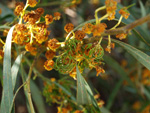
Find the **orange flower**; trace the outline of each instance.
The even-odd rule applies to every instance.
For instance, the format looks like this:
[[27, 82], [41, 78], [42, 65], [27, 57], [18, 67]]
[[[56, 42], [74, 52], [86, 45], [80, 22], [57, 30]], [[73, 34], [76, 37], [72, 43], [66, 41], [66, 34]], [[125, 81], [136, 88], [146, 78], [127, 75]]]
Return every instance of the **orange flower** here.
[[111, 53], [111, 48], [112, 47], [108, 46], [105, 48], [105, 52], [106, 51], [109, 53]]
[[102, 34], [105, 30], [107, 26], [105, 23], [98, 23], [100, 24], [93, 25], [92, 30], [93, 35], [94, 37], [97, 36], [101, 36], [101, 32]]
[[22, 34], [17, 34], [17, 32], [15, 30], [13, 33], [13, 38], [12, 39], [15, 43], [20, 45], [24, 44], [24, 43], [26, 39], [26, 37]]
[[95, 67], [97, 72], [96, 76], [97, 76], [101, 73], [105, 73], [105, 70], [98, 66]]
[[88, 34], [92, 34], [91, 33], [93, 26], [93, 24], [89, 23], [85, 24], [82, 28], [82, 32], [83, 31]]
[[44, 14], [44, 9], [42, 8], [37, 8], [35, 11], [35, 12], [40, 14], [40, 15]]
[[37, 51], [36, 52], [37, 48], [35, 47], [33, 47], [30, 43], [26, 44], [25, 48], [27, 52], [28, 50], [32, 55], [36, 55]]
[[115, 47], [115, 43], [111, 43], [110, 45], [113, 50]]
[[126, 9], [127, 8], [124, 8], [120, 10], [119, 13], [120, 14], [126, 19], [128, 18], [130, 14]]
[[27, 27], [23, 24], [17, 24], [15, 27], [15, 29], [16, 31], [21, 33], [22, 32], [27, 30]]
[[71, 23], [69, 23], [65, 25], [64, 30], [68, 33], [74, 29], [74, 25]]
[[48, 60], [49, 60], [53, 59], [56, 53], [57, 52], [55, 52], [51, 50], [47, 51], [46, 51], [45, 55]]
[[36, 10], [34, 11], [32, 11], [28, 13], [23, 16], [24, 22], [29, 22], [27, 23], [34, 25], [32, 24], [36, 24], [34, 23], [37, 22], [40, 18], [41, 14], [40, 16], [40, 12], [39, 14]]
[[54, 78], [50, 78], [51, 82], [53, 82], [57, 80]]
[[51, 38], [48, 42], [48, 45], [47, 45], [51, 50], [56, 51], [57, 47], [58, 49], [60, 45], [56, 43], [60, 42], [56, 39], [54, 37], [52, 40]]
[[41, 44], [42, 43], [48, 39], [48, 35], [50, 34], [50, 31], [46, 30], [46, 28], [41, 28], [43, 29], [38, 30], [38, 34], [36, 36], [36, 41]]
[[81, 40], [85, 37], [85, 33], [83, 31], [79, 30], [75, 32], [75, 38], [78, 40], [83, 41]]
[[37, 5], [37, 1], [35, 0], [28, 0], [28, 3], [30, 7], [35, 7]]
[[27, 33], [27, 29], [25, 25], [23, 24], [18, 24], [15, 26], [15, 30], [13, 32], [13, 38], [12, 39], [16, 44], [20, 44], [21, 45], [26, 41], [27, 37], [26, 38]]
[[100, 108], [104, 106], [103, 105], [106, 103], [102, 100], [101, 99], [98, 103], [98, 105]]
[[110, 53], [111, 53], [111, 48], [114, 49], [115, 45], [114, 43], [109, 43], [111, 44], [106, 47], [108, 48], [105, 48], [105, 52], [106, 51]]
[[14, 11], [14, 14], [18, 16], [19, 14], [20, 16], [20, 14], [23, 10], [24, 6], [20, 5], [16, 6], [16, 7]]
[[148, 105], [147, 105], [143, 111], [140, 113], [149, 113], [150, 111], [150, 104]]
[[5, 29], [3, 32], [3, 36], [7, 36], [7, 35], [9, 31], [9, 29]]
[[117, 14], [115, 12], [117, 8], [116, 9], [117, 3], [117, 2], [113, 0], [106, 0], [105, 2], [107, 14], [108, 14], [108, 20], [111, 20], [115, 18], [115, 14]]
[[58, 111], [57, 113], [69, 113], [70, 110], [66, 109], [68, 108], [63, 108], [57, 107]]
[[4, 57], [4, 53], [3, 50], [0, 50], [0, 60]]
[[48, 13], [45, 17], [45, 19], [46, 25], [47, 25], [53, 22], [53, 16], [52, 15], [48, 15]]
[[141, 81], [143, 85], [150, 86], [150, 71], [148, 69], [144, 69], [142, 76], [142, 80]]
[[140, 101], [136, 101], [132, 106], [133, 109], [135, 110], [139, 110], [141, 108], [141, 104]]
[[58, 12], [55, 12], [54, 15], [54, 20], [59, 20], [61, 16], [62, 15]]
[[54, 63], [54, 61], [52, 60], [47, 60], [44, 64], [45, 69], [49, 71], [53, 69]]
[[126, 38], [127, 34], [125, 33], [121, 33], [123, 34], [118, 34], [117, 33], [116, 38], [119, 38], [121, 40]]

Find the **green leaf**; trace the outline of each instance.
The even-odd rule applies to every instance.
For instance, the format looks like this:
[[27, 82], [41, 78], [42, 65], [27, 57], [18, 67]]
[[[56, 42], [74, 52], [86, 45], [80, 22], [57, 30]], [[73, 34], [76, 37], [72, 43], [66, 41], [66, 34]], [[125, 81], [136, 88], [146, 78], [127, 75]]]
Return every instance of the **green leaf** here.
[[3, 67], [3, 91], [2, 95], [1, 108], [1, 113], [10, 113], [12, 109], [13, 95], [13, 87], [12, 83], [11, 70], [11, 43], [13, 30], [15, 26], [13, 26], [9, 31], [6, 39], [5, 50], [4, 54]]
[[84, 79], [81, 74], [77, 66], [76, 65], [77, 75], [77, 103], [82, 105], [91, 104], [92, 103], [89, 93], [88, 93], [86, 88]]
[[128, 51], [131, 55], [135, 58], [148, 69], [150, 70], [150, 56], [149, 56], [143, 52], [137, 49], [130, 45], [120, 41], [113, 39], [112, 40], [112, 41], [118, 44]]
[[19, 55], [18, 56], [15, 61], [11, 69], [12, 80], [13, 88], [14, 89], [15, 88], [16, 80], [18, 73], [20, 65], [22, 58], [22, 56], [26, 53], [24, 52]]
[[32, 97], [37, 109], [38, 113], [46, 113], [44, 102], [43, 98], [39, 89], [36, 84], [35, 84], [33, 80], [30, 81], [31, 87], [31, 91]]
[[85, 79], [83, 78], [77, 66], [76, 65], [77, 75], [77, 103], [80, 104], [84, 105], [87, 104], [93, 104], [93, 105], [99, 113], [100, 113], [100, 110], [96, 100], [95, 99], [92, 91]]
[[100, 110], [96, 100], [95, 99], [92, 91], [88, 84], [83, 77], [81, 78], [83, 78], [86, 89], [91, 99], [92, 103], [97, 110], [99, 111]]

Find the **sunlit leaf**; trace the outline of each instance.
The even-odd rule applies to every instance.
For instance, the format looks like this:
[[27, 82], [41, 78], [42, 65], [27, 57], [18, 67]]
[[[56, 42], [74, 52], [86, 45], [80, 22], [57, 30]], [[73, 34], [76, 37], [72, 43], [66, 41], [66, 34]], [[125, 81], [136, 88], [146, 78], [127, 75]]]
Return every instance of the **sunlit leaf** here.
[[15, 26], [13, 26], [9, 31], [6, 39], [5, 50], [4, 54], [3, 67], [3, 91], [2, 95], [1, 108], [1, 113], [10, 113], [12, 109], [13, 95], [13, 87], [11, 73], [11, 47], [12, 33]]

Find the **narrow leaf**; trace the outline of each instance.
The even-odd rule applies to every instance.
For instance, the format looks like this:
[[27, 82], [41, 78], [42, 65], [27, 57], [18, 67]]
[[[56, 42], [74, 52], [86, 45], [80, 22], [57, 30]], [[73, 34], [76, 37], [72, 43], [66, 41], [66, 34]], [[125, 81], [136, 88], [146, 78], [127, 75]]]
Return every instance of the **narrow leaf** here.
[[33, 80], [30, 81], [31, 85], [31, 91], [32, 97], [37, 109], [38, 113], [46, 113], [44, 102], [43, 98], [39, 89], [36, 84], [35, 84]]
[[137, 49], [130, 45], [120, 41], [113, 39], [112, 40], [112, 41], [118, 44], [128, 51], [131, 55], [135, 58], [148, 69], [150, 70], [150, 56], [149, 56], [143, 52]]
[[12, 33], [15, 26], [13, 26], [9, 31], [6, 39], [5, 50], [4, 54], [3, 69], [3, 91], [2, 95], [1, 108], [1, 113], [10, 113], [12, 109], [13, 95], [13, 87], [12, 83], [11, 70], [11, 47]]
[[16, 59], [11, 69], [12, 78], [13, 90], [14, 90], [16, 82], [16, 80], [19, 69], [22, 58], [22, 56], [26, 53], [24, 52], [20, 54]]
[[76, 65], [77, 75], [77, 103], [83, 105], [87, 104], [91, 104], [91, 102], [92, 104], [91, 99], [87, 91], [85, 84], [84, 79], [81, 74], [77, 66]]
[[92, 91], [90, 87], [83, 77], [81, 78], [83, 78], [86, 89], [91, 99], [92, 103], [97, 110], [100, 111], [99, 107], [96, 100], [95, 99]]

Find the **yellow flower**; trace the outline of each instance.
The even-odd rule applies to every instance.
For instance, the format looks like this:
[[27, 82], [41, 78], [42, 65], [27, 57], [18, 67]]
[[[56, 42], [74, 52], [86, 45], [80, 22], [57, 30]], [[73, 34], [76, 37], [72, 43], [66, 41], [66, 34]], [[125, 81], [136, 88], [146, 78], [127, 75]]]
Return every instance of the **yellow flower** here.
[[115, 14], [117, 14], [115, 12], [117, 8], [116, 9], [117, 3], [117, 2], [113, 0], [106, 0], [105, 2], [107, 14], [108, 14], [108, 20], [111, 20], [115, 18]]

